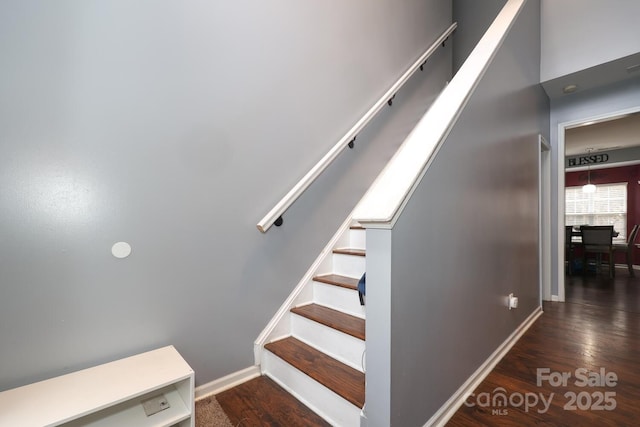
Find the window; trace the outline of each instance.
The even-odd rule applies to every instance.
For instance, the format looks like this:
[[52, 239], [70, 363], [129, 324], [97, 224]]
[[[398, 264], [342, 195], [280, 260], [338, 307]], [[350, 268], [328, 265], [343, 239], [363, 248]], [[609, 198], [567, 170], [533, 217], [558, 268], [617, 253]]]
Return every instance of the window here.
[[595, 193], [582, 193], [582, 187], [567, 187], [565, 190], [565, 225], [612, 225], [619, 234], [614, 240], [622, 242], [626, 241], [627, 191], [627, 183], [616, 183], [612, 184], [598, 184]]

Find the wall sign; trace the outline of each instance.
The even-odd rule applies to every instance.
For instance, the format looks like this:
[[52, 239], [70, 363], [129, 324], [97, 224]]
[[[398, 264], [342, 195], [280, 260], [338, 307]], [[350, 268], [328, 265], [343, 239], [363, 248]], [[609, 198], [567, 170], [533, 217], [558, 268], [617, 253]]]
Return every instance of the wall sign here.
[[577, 166], [608, 162], [609, 158], [609, 154], [599, 154], [597, 155], [592, 155], [576, 157], [568, 159], [568, 166]]

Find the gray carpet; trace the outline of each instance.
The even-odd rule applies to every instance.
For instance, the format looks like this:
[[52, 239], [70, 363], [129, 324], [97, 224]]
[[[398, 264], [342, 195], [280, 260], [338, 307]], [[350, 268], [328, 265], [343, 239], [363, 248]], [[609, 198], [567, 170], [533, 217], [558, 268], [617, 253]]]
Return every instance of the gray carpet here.
[[234, 427], [214, 396], [210, 396], [195, 402], [195, 427]]

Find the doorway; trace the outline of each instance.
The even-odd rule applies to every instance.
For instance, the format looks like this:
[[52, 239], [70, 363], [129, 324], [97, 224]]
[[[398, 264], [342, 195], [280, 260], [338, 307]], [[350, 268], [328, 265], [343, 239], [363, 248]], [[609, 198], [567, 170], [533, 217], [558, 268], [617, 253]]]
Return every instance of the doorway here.
[[640, 106], [636, 106], [628, 109], [599, 115], [586, 117], [575, 120], [564, 122], [558, 124], [557, 146], [558, 150], [557, 163], [557, 235], [558, 239], [556, 263], [557, 281], [557, 295], [542, 295], [545, 300], [550, 296], [549, 300], [565, 302], [565, 286], [565, 234], [564, 230], [565, 220], [565, 170], [566, 130], [588, 124], [614, 120], [631, 114], [640, 112]]

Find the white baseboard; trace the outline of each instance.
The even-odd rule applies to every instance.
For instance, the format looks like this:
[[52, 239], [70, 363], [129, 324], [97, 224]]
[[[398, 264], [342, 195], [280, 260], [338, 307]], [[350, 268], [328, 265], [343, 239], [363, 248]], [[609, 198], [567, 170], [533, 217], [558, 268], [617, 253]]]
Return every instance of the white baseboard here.
[[195, 400], [199, 400], [219, 393], [257, 377], [261, 375], [261, 371], [260, 366], [255, 365], [233, 373], [205, 384], [199, 386], [195, 388]]
[[537, 319], [543, 313], [542, 307], [538, 307], [494, 352], [467, 380], [431, 418], [427, 422], [424, 427], [439, 426], [444, 426], [448, 421], [463, 404], [466, 400], [506, 354], [512, 347]]
[[558, 302], [559, 300], [559, 296], [557, 295], [552, 295], [551, 297], [551, 301], [554, 302]]

